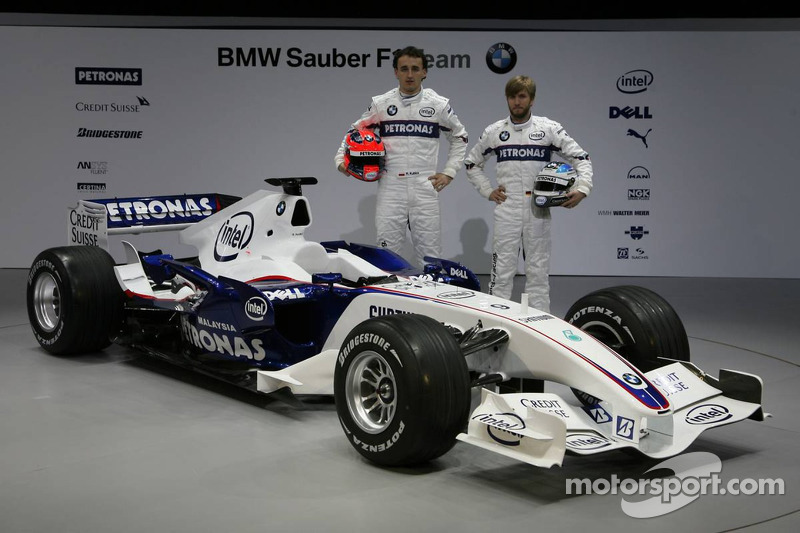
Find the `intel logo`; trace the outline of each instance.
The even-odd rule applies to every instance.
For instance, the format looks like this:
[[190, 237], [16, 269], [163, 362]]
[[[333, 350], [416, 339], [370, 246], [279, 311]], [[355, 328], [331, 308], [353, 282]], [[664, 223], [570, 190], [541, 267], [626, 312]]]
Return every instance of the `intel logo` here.
[[547, 202], [547, 198], [542, 196], [537, 196], [535, 199], [535, 204], [540, 207], [543, 207], [546, 203]]
[[529, 134], [529, 138], [536, 141], [541, 140], [545, 137], [545, 133], [543, 131], [539, 131], [537, 132], [533, 132]]
[[730, 419], [733, 415], [727, 407], [717, 404], [706, 404], [694, 408], [687, 413], [685, 419], [687, 423], [694, 425], [702, 425], [716, 423]]
[[475, 415], [471, 418], [486, 425], [488, 434], [491, 438], [500, 444], [507, 446], [519, 446], [522, 438], [521, 434], [514, 432], [525, 429], [525, 424], [521, 417], [513, 413], [484, 413]]
[[419, 114], [424, 117], [428, 118], [433, 116], [435, 114], [435, 110], [431, 107], [426, 107], [419, 110]]
[[232, 261], [238, 257], [238, 253], [248, 245], [253, 235], [254, 218], [252, 214], [248, 212], [241, 212], [232, 216], [223, 223], [218, 233], [214, 247], [214, 258], [220, 262]]
[[254, 321], [261, 321], [266, 316], [268, 309], [268, 304], [262, 297], [254, 296], [247, 300], [245, 304], [245, 311], [247, 316]]
[[653, 82], [653, 75], [649, 70], [639, 69], [636, 70], [630, 71], [620, 76], [617, 80], [616, 85], [618, 90], [623, 93], [630, 94], [644, 93]]

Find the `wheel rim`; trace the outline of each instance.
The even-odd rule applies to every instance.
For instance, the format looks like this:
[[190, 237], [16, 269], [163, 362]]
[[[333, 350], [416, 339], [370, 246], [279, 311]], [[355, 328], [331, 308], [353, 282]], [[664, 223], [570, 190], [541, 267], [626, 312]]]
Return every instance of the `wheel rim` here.
[[36, 277], [33, 294], [33, 305], [35, 312], [37, 322], [41, 328], [47, 332], [51, 332], [56, 329], [60, 320], [62, 308], [60, 289], [58, 284], [53, 276], [49, 273], [44, 273]]
[[397, 404], [396, 393], [396, 383], [394, 375], [386, 360], [375, 351], [366, 351], [359, 354], [350, 366], [345, 379], [346, 400], [348, 409], [353, 420], [364, 431], [371, 434], [376, 434], [386, 429], [393, 419]]
[[625, 342], [617, 332], [608, 325], [599, 321], [597, 322], [587, 322], [581, 326], [581, 330], [587, 333], [597, 340], [621, 354], [623, 354], [627, 346]]

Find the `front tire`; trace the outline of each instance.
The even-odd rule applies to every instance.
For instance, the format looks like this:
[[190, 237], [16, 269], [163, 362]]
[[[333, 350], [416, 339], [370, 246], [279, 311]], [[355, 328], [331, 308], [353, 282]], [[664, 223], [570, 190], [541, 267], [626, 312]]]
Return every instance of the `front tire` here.
[[103, 248], [79, 246], [68, 246], [48, 249], [40, 253], [34, 260], [30, 269], [27, 284], [27, 308], [29, 320], [35, 337], [41, 346], [48, 352], [59, 355], [95, 352], [109, 346], [112, 338], [119, 331], [122, 321], [123, 295], [113, 271], [114, 260]]
[[668, 364], [661, 357], [683, 361], [690, 361], [689, 339], [678, 315], [669, 303], [653, 291], [639, 286], [617, 286], [594, 291], [579, 299], [568, 310], [565, 319], [588, 333], [614, 350], [639, 369], [645, 372]]
[[360, 454], [372, 462], [385, 466], [411, 466], [427, 462], [444, 454], [454, 446], [457, 434], [465, 428], [470, 406], [469, 376], [465, 359], [453, 335], [434, 319], [423, 315], [402, 314], [384, 316], [365, 321], [354, 328], [342, 344], [334, 375], [334, 392], [338, 416], [349, 441]]

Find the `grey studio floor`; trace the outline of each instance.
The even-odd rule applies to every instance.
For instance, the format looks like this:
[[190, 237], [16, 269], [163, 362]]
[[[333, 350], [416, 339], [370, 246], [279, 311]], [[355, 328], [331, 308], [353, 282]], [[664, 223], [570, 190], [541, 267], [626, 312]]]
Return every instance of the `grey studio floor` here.
[[[758, 374], [765, 381], [764, 409], [774, 416], [761, 423], [749, 420], [705, 432], [686, 452], [711, 452], [722, 461], [722, 479], [782, 479], [785, 494], [702, 495], [682, 508], [655, 518], [632, 518], [621, 510], [621, 494], [568, 495], [564, 485], [568, 478], [640, 478], [658, 462], [619, 451], [588, 457], [566, 456], [563, 466], [542, 470], [459, 442], [449, 453], [421, 469], [380, 469], [362, 459], [344, 438], [332, 402], [318, 401], [302, 410], [152, 361], [141, 354], [114, 345], [102, 353], [71, 358], [53, 357], [39, 348], [28, 325], [24, 299], [26, 270], [1, 269], [0, 281], [6, 289], [0, 307], [0, 532], [285, 532], [592, 531], [749, 531], [800, 531], [800, 393], [800, 280], [745, 279], [552, 277], [553, 313], [562, 317], [571, 303], [594, 288], [634, 283], [657, 291], [675, 307], [687, 328], [694, 363], [715, 376], [722, 367]], [[517, 277], [515, 298], [524, 278]]]

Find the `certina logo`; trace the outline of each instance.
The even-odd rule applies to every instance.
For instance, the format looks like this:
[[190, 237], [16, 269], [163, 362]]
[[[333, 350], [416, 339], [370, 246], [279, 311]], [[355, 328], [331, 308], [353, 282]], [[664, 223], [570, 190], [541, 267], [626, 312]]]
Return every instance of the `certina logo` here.
[[237, 258], [239, 253], [249, 244], [253, 234], [254, 218], [250, 212], [245, 211], [233, 215], [224, 222], [219, 231], [215, 242], [214, 251], [214, 257], [217, 262], [225, 262], [233, 260]]
[[546, 134], [542, 131], [536, 131], [538, 132], [533, 132], [529, 133], [529, 139], [536, 141], [543, 140]]
[[150, 105], [148, 101], [142, 97], [137, 97], [138, 103], [106, 102], [86, 102], [80, 101], [75, 104], [76, 110], [80, 112], [97, 112], [120, 113], [139, 113], [142, 108]]
[[89, 182], [77, 182], [77, 190], [83, 192], [105, 192], [107, 188], [106, 183], [102, 183], [96, 182], [95, 183]]
[[625, 235], [630, 235], [633, 240], [641, 240], [644, 235], [649, 235], [649, 230], [645, 230], [643, 226], [631, 226], [630, 229], [625, 231]]
[[79, 161], [77, 165], [77, 170], [88, 170], [90, 174], [99, 175], [105, 175], [108, 170], [108, 162], [104, 161]]
[[80, 127], [76, 137], [83, 138], [99, 138], [122, 139], [141, 139], [143, 132], [140, 130], [103, 130], [91, 129]]
[[[292, 68], [361, 68], [382, 67], [387, 64], [391, 65], [394, 51], [390, 48], [378, 48], [373, 51], [343, 52], [336, 48], [321, 52], [317, 51], [308, 52], [296, 47], [285, 49], [278, 47], [273, 48], [249, 47], [217, 47], [217, 67], [277, 67], [283, 65]], [[449, 69], [463, 69], [470, 68], [471, 59], [469, 54], [437, 54], [425, 53], [429, 70], [434, 68]]]
[[628, 189], [628, 193], [627, 196], [629, 200], [650, 200], [650, 189]]
[[633, 107], [627, 106], [623, 108], [612, 106], [609, 109], [609, 119], [615, 119], [621, 117], [628, 119], [632, 118], [635, 119], [649, 119], [653, 118], [649, 111], [649, 106], [644, 106], [642, 111], [639, 106]]
[[142, 85], [142, 68], [122, 68], [100, 67], [75, 67], [75, 83], [81, 85]]
[[604, 437], [595, 434], [585, 433], [577, 433], [566, 436], [566, 446], [569, 448], [579, 450], [590, 450], [602, 448], [611, 445], [610, 441]]
[[635, 166], [628, 171], [627, 176], [628, 179], [650, 179], [650, 174], [648, 169], [642, 166]]
[[629, 71], [617, 78], [616, 85], [618, 91], [628, 94], [638, 94], [646, 91], [653, 81], [653, 75], [650, 71], [642, 69], [635, 70]]
[[433, 117], [435, 113], [435, 109], [431, 107], [426, 107], [419, 110], [419, 114], [423, 117], [428, 118]]
[[245, 304], [245, 314], [251, 319], [255, 321], [262, 321], [267, 314], [268, 310], [267, 301], [260, 297], [255, 296], [250, 298], [249, 298]]
[[505, 74], [511, 71], [517, 63], [517, 54], [514, 48], [507, 43], [499, 42], [489, 47], [485, 57], [488, 68], [493, 72], [497, 74]]
[[514, 432], [525, 429], [525, 424], [521, 417], [513, 413], [484, 413], [475, 415], [471, 418], [486, 425], [488, 434], [491, 438], [500, 444], [508, 446], [519, 446], [522, 436]]
[[685, 419], [687, 423], [694, 425], [702, 425], [716, 423], [730, 419], [733, 415], [727, 407], [717, 404], [705, 404], [691, 409], [686, 415]]

